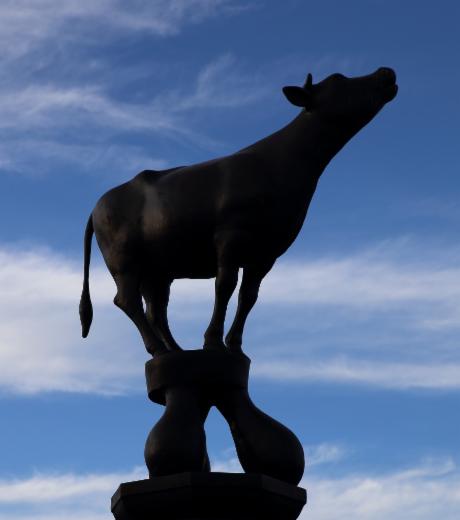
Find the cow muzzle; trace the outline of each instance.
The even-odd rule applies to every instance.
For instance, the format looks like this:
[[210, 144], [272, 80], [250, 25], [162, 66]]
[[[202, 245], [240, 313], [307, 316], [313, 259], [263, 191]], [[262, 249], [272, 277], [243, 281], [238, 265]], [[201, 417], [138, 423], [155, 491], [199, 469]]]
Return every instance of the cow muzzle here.
[[384, 102], [388, 102], [392, 100], [396, 95], [398, 91], [398, 86], [396, 83], [396, 75], [393, 69], [385, 67], [380, 67], [375, 73], [378, 83], [379, 88], [382, 92], [384, 100]]

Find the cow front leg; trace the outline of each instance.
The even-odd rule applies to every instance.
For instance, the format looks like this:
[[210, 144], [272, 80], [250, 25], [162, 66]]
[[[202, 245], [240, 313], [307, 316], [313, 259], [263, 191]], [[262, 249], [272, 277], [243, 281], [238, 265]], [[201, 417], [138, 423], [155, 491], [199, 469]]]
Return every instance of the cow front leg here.
[[223, 341], [224, 325], [227, 308], [229, 301], [236, 287], [238, 280], [238, 266], [234, 264], [219, 265], [215, 283], [215, 300], [212, 318], [204, 336], [204, 349], [224, 349], [225, 345]]
[[271, 262], [264, 265], [256, 266], [249, 266], [244, 268], [242, 281], [239, 293], [237, 311], [231, 327], [225, 339], [225, 342], [230, 351], [238, 353], [242, 351], [242, 342], [243, 332], [247, 317], [257, 300], [261, 281], [271, 268], [274, 262]]
[[147, 351], [153, 355], [168, 352], [167, 348], [159, 337], [150, 326], [145, 315], [143, 307], [139, 284], [137, 277], [131, 274], [123, 273], [124, 274], [117, 273], [114, 277], [117, 287], [117, 293], [114, 299], [115, 305], [125, 312], [134, 323], [138, 329], [140, 333]]

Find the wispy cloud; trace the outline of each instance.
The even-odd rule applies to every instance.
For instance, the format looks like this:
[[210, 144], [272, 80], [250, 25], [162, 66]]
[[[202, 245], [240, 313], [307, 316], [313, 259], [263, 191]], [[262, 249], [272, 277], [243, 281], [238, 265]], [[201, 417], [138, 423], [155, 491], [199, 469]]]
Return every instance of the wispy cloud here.
[[[177, 35], [187, 26], [203, 22], [214, 17], [235, 16], [252, 7], [254, 3], [241, 0], [136, 0], [128, 5], [120, 0], [83, 1], [33, 0], [4, 1], [0, 6], [0, 170], [31, 175], [63, 170], [61, 166], [67, 166], [66, 172], [92, 171], [88, 163], [103, 170], [111, 167], [112, 157], [105, 151], [116, 143], [123, 177], [134, 175], [145, 157], [141, 169], [170, 163], [160, 152], [162, 140], [184, 146], [211, 149], [223, 146], [194, 126], [190, 109], [233, 108], [253, 101], [258, 88], [254, 81], [239, 70], [236, 60], [229, 55], [218, 56], [207, 63], [192, 63], [187, 68], [187, 88], [178, 84], [177, 77], [184, 78], [184, 63], [157, 63], [158, 57], [152, 58], [151, 68], [112, 59], [118, 53], [100, 52], [101, 48], [110, 49], [124, 39], [130, 46], [139, 34], [147, 41]], [[179, 66], [182, 74], [176, 76], [170, 71]], [[168, 89], [164, 91], [164, 74], [168, 77]], [[140, 68], [133, 75], [133, 67]]]
[[[317, 467], [326, 464], [336, 463], [346, 457], [347, 451], [343, 446], [329, 443], [323, 443], [321, 444], [304, 446], [307, 468]], [[239, 473], [243, 471], [238, 458], [235, 447], [230, 447], [217, 456], [211, 458], [211, 470], [215, 472], [220, 472]]]
[[160, 91], [142, 100], [121, 100], [111, 94], [109, 84], [81, 84], [70, 86], [55, 82], [43, 84], [31, 84], [27, 79], [24, 83], [0, 85], [0, 131], [3, 135], [0, 147], [0, 167], [7, 171], [35, 174], [56, 169], [65, 164], [81, 171], [89, 171], [88, 163], [101, 169], [110, 168], [112, 155], [106, 153], [107, 149], [116, 148], [120, 167], [134, 175], [145, 156], [146, 160], [141, 169], [169, 163], [162, 157], [151, 157], [151, 152], [142, 141], [135, 147], [131, 145], [112, 145], [113, 141], [119, 142], [119, 137], [136, 135], [140, 132], [152, 139], [159, 138], [186, 145], [209, 149], [223, 146], [194, 127], [190, 111], [220, 108], [228, 109], [246, 105], [257, 101], [267, 94], [266, 87], [258, 76], [241, 70], [233, 55], [225, 54], [206, 64], [197, 73], [194, 81], [186, 87], [180, 86], [170, 87], [167, 92]]
[[[301, 264], [283, 263], [267, 277], [254, 320], [248, 326], [246, 349], [254, 359], [253, 377], [290, 381], [356, 384], [403, 390], [413, 388], [456, 390], [460, 389], [460, 358], [455, 347], [459, 313], [460, 275], [445, 250], [445, 264], [427, 260], [423, 263], [390, 255], [387, 243], [387, 257], [369, 255], [368, 250], [348, 258], [306, 261]], [[89, 339], [81, 340], [77, 309], [82, 280], [81, 264], [46, 249], [16, 249], [0, 247], [0, 364], [0, 387], [11, 392], [65, 391], [106, 393], [123, 392], [143, 386], [142, 366], [146, 357], [135, 327], [112, 303], [115, 287], [105, 268], [96, 261], [91, 270], [90, 283], [96, 313]], [[208, 320], [213, 298], [213, 281], [182, 280], [173, 285], [171, 311], [173, 326], [177, 323], [188, 347], [197, 343], [191, 339], [197, 330], [199, 342]], [[275, 348], [270, 349], [261, 333], [266, 330], [267, 319], [272, 325], [268, 335], [283, 333], [283, 352], [289, 351], [288, 359], [280, 360]], [[313, 321], [296, 319], [290, 324], [294, 312], [312, 316]], [[392, 320], [396, 321], [391, 336], [385, 329]], [[380, 326], [384, 339], [375, 331]], [[353, 285], [361, 296], [355, 297]], [[404, 352], [397, 346], [404, 342]], [[384, 325], [379, 325], [384, 313]], [[357, 340], [363, 345], [356, 349]]]
[[[260, 294], [259, 305], [269, 304], [279, 306], [305, 306], [318, 309], [322, 307], [333, 307], [368, 313], [397, 312], [408, 316], [408, 323], [428, 329], [459, 328], [460, 321], [460, 249], [442, 246], [442, 255], [428, 255], [416, 241], [393, 240], [360, 250], [354, 254], [336, 255], [301, 261], [280, 261], [264, 280]], [[205, 295], [196, 282], [197, 297], [202, 299]]]
[[0, 480], [0, 504], [21, 503], [35, 503], [54, 502], [74, 500], [84, 496], [99, 495], [103, 493], [114, 493], [119, 484], [124, 481], [140, 480], [147, 477], [146, 470], [142, 468], [136, 468], [132, 471], [125, 473], [76, 475], [72, 474], [42, 474], [38, 473], [29, 478], [9, 480]]
[[113, 127], [126, 130], [141, 130], [174, 129], [177, 125], [168, 114], [151, 106], [128, 104], [113, 101], [98, 87], [60, 88], [52, 86], [33, 86], [14, 92], [10, 90], [9, 95], [3, 96], [0, 106], [0, 128], [11, 130], [18, 130], [48, 128], [58, 125], [62, 127], [65, 119], [65, 126], [69, 131], [73, 128], [77, 128], [89, 123], [95, 128], [100, 127]]
[[52, 474], [37, 473], [29, 478], [6, 480], [0, 480], [0, 519], [29, 520], [61, 520], [65, 518], [85, 520], [107, 520], [111, 518], [110, 509], [110, 498], [121, 482], [127, 482], [147, 478], [146, 470], [142, 468], [136, 468], [131, 471], [123, 473], [90, 474], [56, 473]]
[[325, 464], [336, 463], [345, 457], [348, 451], [343, 446], [335, 444], [325, 443], [317, 445], [304, 446], [304, 450], [306, 459], [306, 463], [307, 469]]
[[166, 159], [156, 157], [140, 146], [108, 144], [86, 144], [66, 143], [52, 140], [38, 139], [22, 139], [7, 143], [0, 143], [0, 168], [9, 172], [22, 174], [27, 177], [35, 177], [45, 175], [50, 172], [50, 165], [60, 171], [70, 167], [82, 173], [87, 173], [97, 176], [108, 175], [112, 183], [123, 182], [134, 174], [144, 169], [161, 170], [171, 166]]
[[216, 458], [211, 461], [211, 471], [216, 472], [239, 473], [243, 471], [235, 451], [234, 449], [231, 449], [232, 454], [230, 457], [226, 457]]
[[[76, 265], [45, 250], [33, 251], [2, 250], [0, 254], [0, 278], [3, 288], [0, 297], [1, 318], [0, 323], [0, 362], [2, 366], [0, 386], [10, 391], [22, 393], [32, 393], [45, 390], [112, 393], [122, 391], [136, 372], [129, 349], [123, 349], [116, 354], [117, 362], [111, 362], [112, 345], [121, 341], [109, 333], [105, 338], [98, 338], [97, 327], [91, 344], [78, 341], [80, 336], [77, 315], [78, 296], [81, 282]], [[99, 291], [107, 295], [113, 292], [110, 279], [102, 273], [97, 277], [97, 268], [93, 279], [96, 298]], [[99, 313], [99, 319], [110, 332], [111, 308]], [[129, 343], [130, 339], [129, 332], [124, 338]]]
[[243, 73], [238, 71], [238, 62], [233, 54], [224, 54], [203, 68], [198, 75], [195, 88], [191, 93], [186, 93], [182, 90], [170, 93], [166, 99], [160, 98], [162, 104], [170, 105], [174, 111], [185, 111], [193, 109], [214, 108], [233, 108], [243, 106], [253, 102], [260, 101], [268, 94], [268, 90], [257, 73]]
[[185, 87], [170, 88], [167, 92], [140, 104], [124, 102], [111, 98], [103, 85], [65, 87], [54, 84], [36, 85], [27, 85], [22, 88], [10, 88], [4, 91], [0, 101], [0, 129], [13, 130], [49, 129], [57, 126], [66, 128], [70, 131], [88, 124], [95, 128], [106, 127], [123, 131], [137, 130], [166, 131], [181, 133], [190, 133], [183, 120], [179, 119], [176, 113], [196, 109], [223, 107], [232, 108], [256, 101], [266, 92], [259, 77], [250, 76], [239, 70], [235, 57], [230, 54], [225, 54], [205, 65], [198, 73], [194, 83]]
[[308, 476], [302, 484], [309, 489], [309, 501], [300, 518], [314, 518], [320, 520], [335, 520], [339, 511], [341, 518], [359, 520], [429, 520], [435, 518], [443, 518], [443, 520], [455, 520], [460, 510], [460, 474], [453, 461], [449, 459], [444, 461], [435, 460], [416, 467], [387, 474], [361, 475], [347, 475], [338, 479], [323, 479], [313, 474], [309, 479]]
[[186, 25], [200, 22], [212, 16], [237, 13], [239, 7], [242, 8], [246, 5], [229, 0], [156, 0], [152, 1], [137, 0], [129, 5], [119, 0], [100, 0], [96, 2], [69, 0], [62, 2], [58, 0], [17, 0], [2, 2], [0, 9], [0, 46], [3, 53], [18, 56], [30, 50], [31, 46], [53, 38], [59, 41], [75, 38], [79, 35], [96, 31], [100, 35], [110, 30], [145, 31], [163, 37], [177, 34]]
[[[264, 297], [266, 301], [291, 304], [332, 305], [360, 308], [389, 308], [402, 307], [413, 302], [427, 302], [436, 304], [444, 309], [459, 310], [460, 287], [456, 282], [460, 273], [460, 251], [450, 248], [444, 259], [427, 255], [422, 259], [417, 255], [423, 252], [418, 244], [401, 241], [388, 241], [355, 254], [339, 258], [322, 258], [308, 262], [283, 264], [278, 267], [264, 285]], [[410, 257], [406, 254], [412, 250]]]
[[[417, 466], [386, 473], [360, 474], [349, 473], [339, 478], [324, 478], [315, 470], [307, 473], [301, 485], [308, 488], [309, 500], [300, 518], [314, 518], [320, 520], [336, 520], [338, 510], [342, 518], [360, 520], [431, 520], [436, 517], [445, 520], [457, 520], [460, 507], [460, 474], [452, 459], [427, 461]], [[60, 519], [99, 520], [111, 518], [109, 507], [109, 499], [121, 482], [145, 478], [145, 472], [139, 467], [131, 472], [121, 473], [79, 475], [75, 474], [37, 474], [29, 478], [0, 481], [0, 520], [25, 520]], [[9, 507], [15, 505], [14, 511]]]
[[309, 360], [298, 359], [287, 362], [275, 360], [265, 361], [261, 359], [254, 365], [253, 374], [257, 377], [282, 381], [313, 382], [323, 382], [343, 384], [356, 384], [391, 389], [422, 389], [455, 390], [460, 389], [460, 363], [438, 363], [434, 362], [422, 364], [406, 362], [388, 362], [382, 361], [368, 362], [357, 359], [332, 358], [321, 362]]

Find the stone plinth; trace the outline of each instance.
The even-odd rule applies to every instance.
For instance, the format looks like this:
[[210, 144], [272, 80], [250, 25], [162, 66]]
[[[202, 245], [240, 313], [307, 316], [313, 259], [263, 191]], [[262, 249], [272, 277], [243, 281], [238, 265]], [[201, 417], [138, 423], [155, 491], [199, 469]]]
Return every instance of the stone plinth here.
[[134, 482], [122, 483], [112, 498], [112, 512], [116, 520], [296, 520], [306, 502], [306, 490], [264, 475], [256, 474], [208, 473], [187, 472]]

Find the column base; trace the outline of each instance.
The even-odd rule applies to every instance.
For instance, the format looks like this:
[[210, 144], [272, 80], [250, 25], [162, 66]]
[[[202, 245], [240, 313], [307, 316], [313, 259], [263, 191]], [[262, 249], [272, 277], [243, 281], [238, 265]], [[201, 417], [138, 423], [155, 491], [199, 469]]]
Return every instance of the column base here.
[[261, 474], [207, 473], [188, 472], [121, 484], [113, 496], [111, 502], [112, 512], [116, 520], [294, 520], [298, 518], [307, 498], [305, 489], [281, 481]]

